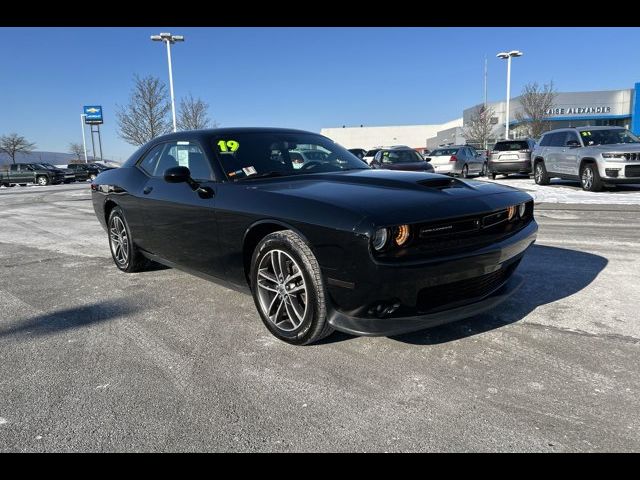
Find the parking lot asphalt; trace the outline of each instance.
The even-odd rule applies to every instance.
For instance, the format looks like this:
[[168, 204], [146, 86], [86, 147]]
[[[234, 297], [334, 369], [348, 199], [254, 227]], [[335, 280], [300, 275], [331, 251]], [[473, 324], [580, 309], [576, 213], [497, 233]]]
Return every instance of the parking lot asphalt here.
[[252, 298], [174, 269], [161, 268], [138, 274], [122, 274], [111, 262], [106, 235], [93, 215], [88, 184], [0, 189], [0, 451], [630, 451], [640, 451], [640, 326], [637, 293], [640, 282], [640, 204], [539, 203], [535, 214], [540, 225], [538, 240], [518, 268], [527, 281], [519, 292], [496, 310], [450, 325], [396, 337], [359, 338], [337, 333], [316, 346], [294, 347], [273, 338], [259, 320]]

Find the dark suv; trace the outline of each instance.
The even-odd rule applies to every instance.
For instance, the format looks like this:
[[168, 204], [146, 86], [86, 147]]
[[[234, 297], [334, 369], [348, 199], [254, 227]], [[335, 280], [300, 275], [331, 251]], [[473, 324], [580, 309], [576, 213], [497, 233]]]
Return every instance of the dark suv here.
[[488, 163], [488, 169], [490, 178], [495, 179], [497, 174], [502, 174], [506, 176], [510, 173], [530, 174], [532, 172], [531, 163], [531, 153], [535, 147], [535, 141], [531, 139], [523, 139], [521, 140], [510, 140], [498, 141], [493, 148]]

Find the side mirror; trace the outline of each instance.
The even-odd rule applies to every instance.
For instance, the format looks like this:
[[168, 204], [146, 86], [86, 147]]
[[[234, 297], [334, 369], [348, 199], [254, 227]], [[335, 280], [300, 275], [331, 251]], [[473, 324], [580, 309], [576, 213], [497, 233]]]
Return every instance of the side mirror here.
[[566, 146], [570, 148], [576, 148], [580, 147], [580, 142], [576, 140], [570, 140], [566, 142]]
[[431, 157], [425, 157], [425, 161], [428, 162], [432, 161], [431, 160]]
[[182, 166], [178, 166], [167, 169], [164, 173], [164, 180], [169, 183], [178, 183], [189, 182], [191, 178], [190, 172], [189, 168]]

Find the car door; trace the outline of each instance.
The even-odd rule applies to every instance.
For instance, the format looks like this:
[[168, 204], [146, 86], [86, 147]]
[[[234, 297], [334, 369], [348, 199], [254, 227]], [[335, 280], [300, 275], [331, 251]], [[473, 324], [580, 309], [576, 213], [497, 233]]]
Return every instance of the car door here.
[[[576, 176], [580, 174], [578, 173], [579, 165], [579, 154], [582, 144], [576, 132], [571, 131], [567, 131], [561, 155], [559, 157], [559, 168], [561, 169], [561, 173], [568, 175], [572, 175]], [[579, 147], [575, 147], [575, 142], [576, 142]], [[574, 146], [570, 145], [573, 143]]]
[[562, 173], [560, 165], [560, 157], [564, 148], [564, 140], [566, 136], [566, 132], [562, 131], [563, 132], [556, 132], [551, 134], [549, 145], [548, 144], [545, 160], [545, 166], [548, 173]]
[[[218, 236], [215, 209], [215, 195], [217, 188], [211, 164], [198, 142], [193, 140], [167, 142], [157, 145], [142, 158], [137, 166], [149, 176], [141, 191], [137, 193], [138, 201], [135, 207], [138, 211], [138, 224], [145, 224], [146, 228], [139, 232], [140, 247], [164, 259], [190, 269], [210, 275], [219, 276], [223, 274], [218, 245]], [[183, 183], [169, 183], [164, 178], [165, 170], [177, 166], [188, 167], [195, 184]]]
[[16, 176], [18, 180], [13, 180], [17, 183], [33, 183], [35, 179], [34, 171], [32, 166], [28, 164], [18, 164], [18, 171]]

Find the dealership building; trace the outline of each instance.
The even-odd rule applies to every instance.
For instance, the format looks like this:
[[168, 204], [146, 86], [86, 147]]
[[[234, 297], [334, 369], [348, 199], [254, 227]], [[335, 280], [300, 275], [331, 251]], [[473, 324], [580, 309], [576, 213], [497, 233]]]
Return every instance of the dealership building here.
[[[552, 109], [547, 112], [550, 129], [574, 126], [618, 126], [630, 129], [634, 134], [640, 134], [640, 105], [637, 96], [640, 89], [640, 83], [636, 83], [634, 88], [629, 89], [583, 92], [557, 92]], [[466, 143], [464, 127], [482, 103], [465, 109], [461, 118], [439, 125], [420, 125], [337, 128], [322, 128], [321, 133], [348, 148], [370, 148], [381, 145], [405, 144], [414, 148], [427, 148], [431, 149], [442, 146]], [[504, 138], [506, 115], [506, 101], [487, 102], [487, 106], [493, 111], [491, 121], [494, 126], [489, 144]], [[522, 126], [525, 121], [517, 120], [522, 110], [519, 97], [511, 98], [509, 121], [511, 138], [521, 138], [525, 136]]]

